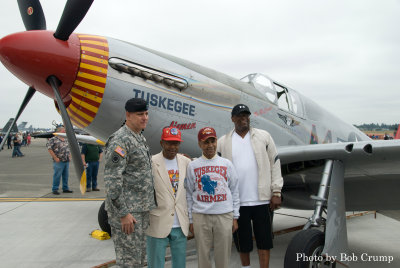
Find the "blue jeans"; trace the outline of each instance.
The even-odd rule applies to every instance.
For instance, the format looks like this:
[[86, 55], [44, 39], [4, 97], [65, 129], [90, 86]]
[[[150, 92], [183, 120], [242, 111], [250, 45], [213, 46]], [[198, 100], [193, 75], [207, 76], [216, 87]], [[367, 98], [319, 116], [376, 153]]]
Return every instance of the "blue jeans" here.
[[87, 189], [93, 188], [92, 189], [98, 188], [97, 187], [97, 177], [99, 166], [99, 161], [90, 161], [86, 163], [88, 164], [88, 166], [86, 170], [87, 180]]
[[62, 189], [65, 190], [69, 190], [68, 184], [69, 168], [69, 162], [53, 162], [53, 167], [54, 171], [53, 178], [53, 182], [52, 191], [57, 191], [59, 188], [61, 176], [62, 176]]
[[172, 268], [184, 268], [186, 263], [186, 254], [187, 238], [183, 233], [180, 227], [177, 228], [172, 228], [170, 234], [165, 238], [158, 238], [147, 236], [147, 260], [149, 268], [157, 268], [165, 266], [165, 261], [166, 249], [169, 243], [170, 244], [170, 248], [172, 260]]
[[23, 155], [21, 151], [20, 152], [20, 148], [21, 146], [19, 145], [14, 145], [14, 148], [12, 153], [12, 157], [18, 156], [16, 157], [18, 157]]

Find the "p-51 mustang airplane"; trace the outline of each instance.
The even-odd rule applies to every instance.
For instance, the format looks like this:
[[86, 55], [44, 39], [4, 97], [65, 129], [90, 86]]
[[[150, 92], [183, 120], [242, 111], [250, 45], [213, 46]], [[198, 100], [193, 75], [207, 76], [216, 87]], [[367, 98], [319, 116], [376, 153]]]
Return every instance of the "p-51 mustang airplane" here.
[[[309, 262], [296, 262], [296, 253], [303, 253], [307, 256], [323, 254], [334, 256], [347, 251], [347, 238], [345, 210], [399, 209], [400, 197], [397, 193], [400, 185], [399, 172], [400, 144], [396, 141], [374, 142], [354, 127], [343, 122], [294, 90], [261, 74], [253, 73], [239, 80], [184, 60], [143, 47], [107, 37], [72, 33], [92, 5], [92, 0], [68, 0], [56, 32], [47, 31], [44, 15], [39, 1], [18, 0], [20, 11], [27, 31], [3, 37], [0, 41], [0, 60], [12, 73], [30, 87], [14, 121], [16, 121], [35, 92], [40, 92], [55, 100], [56, 107], [62, 115], [82, 192], [85, 192], [86, 178], [72, 124], [103, 141], [125, 123], [124, 103], [131, 97], [142, 97], [150, 103], [150, 121], [144, 133], [154, 154], [157, 152], [161, 129], [168, 124], [181, 129], [183, 134], [182, 152], [195, 156], [201, 153], [197, 147], [197, 131], [204, 126], [214, 127], [219, 137], [232, 129], [233, 125], [230, 121], [230, 111], [235, 104], [242, 103], [249, 105], [252, 111], [252, 126], [269, 131], [277, 144], [284, 177], [284, 206], [296, 209], [314, 209], [314, 214], [309, 220], [304, 230], [295, 236], [288, 248], [285, 259], [285, 267], [305, 267]], [[323, 232], [311, 227], [325, 227]]]

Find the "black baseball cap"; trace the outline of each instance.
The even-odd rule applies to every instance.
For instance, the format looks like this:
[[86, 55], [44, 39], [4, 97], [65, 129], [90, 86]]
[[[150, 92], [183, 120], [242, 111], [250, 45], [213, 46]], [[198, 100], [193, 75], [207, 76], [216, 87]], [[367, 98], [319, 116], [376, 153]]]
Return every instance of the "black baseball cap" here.
[[148, 104], [144, 99], [140, 98], [132, 98], [128, 100], [125, 105], [125, 110], [128, 112], [140, 112], [147, 111], [148, 109]]
[[237, 105], [233, 107], [231, 114], [233, 116], [241, 114], [239, 113], [244, 113], [251, 114], [251, 113], [247, 105], [243, 104], [237, 104]]

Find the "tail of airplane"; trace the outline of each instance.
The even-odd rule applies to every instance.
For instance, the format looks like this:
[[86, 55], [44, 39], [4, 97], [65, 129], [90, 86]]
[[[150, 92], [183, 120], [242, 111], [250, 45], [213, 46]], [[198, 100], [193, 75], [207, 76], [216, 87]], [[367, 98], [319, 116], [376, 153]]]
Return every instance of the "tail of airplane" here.
[[18, 128], [19, 129], [24, 129], [26, 126], [28, 122], [25, 122], [25, 121], [21, 123], [17, 126]]
[[396, 132], [396, 134], [394, 138], [395, 139], [400, 139], [400, 130], [399, 132], [400, 128], [400, 123], [399, 126]]
[[[15, 118], [10, 118], [9, 120], [3, 128], [2, 131], [2, 133], [7, 133], [7, 132], [9, 129], [14, 119]], [[12, 128], [10, 133], [16, 133], [18, 132], [18, 128], [16, 124], [14, 124], [13, 128]]]

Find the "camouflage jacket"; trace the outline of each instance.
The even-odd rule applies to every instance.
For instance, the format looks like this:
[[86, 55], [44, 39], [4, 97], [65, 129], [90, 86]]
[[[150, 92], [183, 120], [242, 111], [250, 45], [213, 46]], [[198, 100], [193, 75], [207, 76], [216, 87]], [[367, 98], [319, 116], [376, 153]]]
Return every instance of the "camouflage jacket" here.
[[67, 139], [63, 139], [65, 140], [63, 141], [58, 137], [57, 136], [48, 140], [47, 144], [46, 145], [48, 150], [52, 150], [57, 157], [58, 159], [59, 157], [60, 161], [65, 162], [70, 161], [70, 152], [69, 145]]
[[104, 176], [106, 192], [106, 210], [114, 217], [121, 217], [125, 216], [129, 213], [149, 211], [155, 207], [153, 178], [152, 173], [151, 158], [145, 137], [141, 134], [136, 134], [125, 125], [110, 136], [105, 146], [105, 169]]

